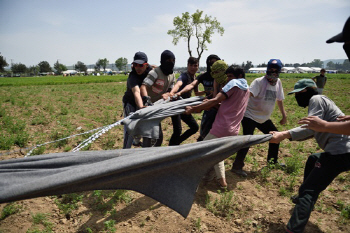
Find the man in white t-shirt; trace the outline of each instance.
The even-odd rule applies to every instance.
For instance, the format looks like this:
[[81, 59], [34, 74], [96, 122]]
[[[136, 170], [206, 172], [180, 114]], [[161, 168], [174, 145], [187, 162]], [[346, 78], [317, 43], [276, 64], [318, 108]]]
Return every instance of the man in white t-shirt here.
[[[280, 122], [282, 125], [286, 123], [287, 119], [283, 104], [284, 94], [282, 84], [279, 76], [282, 66], [282, 62], [278, 59], [272, 59], [268, 62], [266, 75], [256, 79], [252, 82], [249, 89], [250, 91], [250, 96], [247, 108], [242, 121], [243, 135], [253, 135], [256, 127], [265, 134], [267, 134], [271, 131], [277, 131], [277, 129], [270, 119], [270, 117], [274, 109], [276, 101], [282, 115], [282, 119]], [[244, 148], [237, 152], [237, 155], [232, 167], [231, 171], [239, 175], [246, 177], [247, 173], [241, 169], [244, 167], [244, 160], [248, 152], [249, 148]], [[267, 158], [268, 162], [277, 163], [279, 144], [270, 143]]]

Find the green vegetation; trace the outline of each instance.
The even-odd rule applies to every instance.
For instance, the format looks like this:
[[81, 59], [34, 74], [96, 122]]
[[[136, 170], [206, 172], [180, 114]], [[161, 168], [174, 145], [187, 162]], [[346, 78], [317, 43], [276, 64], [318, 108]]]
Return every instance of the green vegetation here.
[[226, 191], [222, 192], [221, 190], [218, 190], [219, 197], [214, 199], [214, 202], [212, 199], [211, 195], [208, 195], [206, 201], [206, 208], [211, 212], [217, 216], [219, 216], [226, 217], [228, 220], [232, 216], [236, 207], [236, 203], [234, 199], [234, 192], [232, 191]]
[[22, 206], [15, 203], [7, 203], [9, 204], [5, 205], [1, 213], [0, 220], [2, 220], [6, 218], [11, 215], [18, 213], [22, 208]]
[[118, 75], [116, 76], [65, 76], [67, 77], [59, 76], [52, 76], [30, 77], [4, 77], [0, 78], [0, 86], [24, 86], [47, 85], [54, 85], [75, 84], [98, 83], [120, 82], [128, 80], [126, 75]]
[[62, 213], [63, 214], [65, 215], [68, 220], [70, 217], [71, 212], [79, 207], [79, 204], [82, 200], [84, 196], [83, 194], [73, 193], [71, 194], [63, 194], [61, 198], [57, 198], [55, 201], [56, 204]]
[[[43, 213], [37, 213], [32, 215], [33, 225], [30, 229], [27, 230], [27, 233], [49, 233], [53, 232], [52, 230], [53, 226], [53, 222], [52, 224], [49, 220], [48, 222], [48, 216], [50, 215]], [[45, 229], [42, 229], [43, 228]]]

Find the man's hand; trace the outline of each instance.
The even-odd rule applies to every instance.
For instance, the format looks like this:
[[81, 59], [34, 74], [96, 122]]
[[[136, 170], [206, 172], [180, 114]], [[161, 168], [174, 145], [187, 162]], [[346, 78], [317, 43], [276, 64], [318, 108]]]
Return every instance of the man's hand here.
[[170, 98], [170, 93], [168, 92], [163, 94], [162, 93], [162, 97], [164, 100], [168, 100], [166, 99]]
[[193, 107], [189, 106], [186, 106], [185, 108], [185, 112], [184, 113], [188, 115], [190, 115], [193, 111]]
[[269, 142], [271, 143], [275, 143], [277, 144], [281, 142], [283, 140], [287, 138], [290, 138], [290, 135], [288, 131], [284, 131], [280, 132], [276, 131], [272, 131], [268, 133], [272, 134], [272, 137]]
[[142, 99], [144, 107], [151, 106], [154, 104], [151, 102], [151, 98], [148, 96], [143, 96]]
[[281, 126], [282, 125], [285, 125], [287, 122], [287, 117], [284, 116], [280, 121]]
[[297, 123], [300, 124], [304, 124], [300, 127], [313, 130], [317, 130], [319, 132], [326, 132], [325, 130], [327, 123], [327, 121], [325, 121], [316, 116], [309, 116], [304, 118], [303, 118]]

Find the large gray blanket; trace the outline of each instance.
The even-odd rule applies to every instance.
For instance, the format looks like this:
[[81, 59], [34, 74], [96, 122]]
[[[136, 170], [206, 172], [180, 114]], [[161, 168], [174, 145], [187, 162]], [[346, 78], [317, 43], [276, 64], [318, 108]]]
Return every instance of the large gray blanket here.
[[203, 176], [213, 165], [235, 153], [241, 148], [264, 142], [270, 139], [271, 135], [234, 136], [178, 146], [101, 151], [88, 151], [60, 153], [35, 156], [26, 158], [0, 161], [0, 203], [43, 196], [93, 190], [105, 190], [124, 189], [137, 191], [150, 197], [173, 209], [186, 218], [192, 205], [197, 187]]
[[158, 104], [139, 110], [128, 119], [123, 120], [122, 124], [125, 125], [129, 135], [133, 136], [139, 136], [158, 139], [159, 137], [159, 125], [160, 121], [167, 117], [180, 114], [184, 112], [186, 106], [193, 106], [202, 103], [203, 97], [191, 97], [191, 98], [180, 100], [174, 101], [167, 103], [161, 104], [163, 103]]

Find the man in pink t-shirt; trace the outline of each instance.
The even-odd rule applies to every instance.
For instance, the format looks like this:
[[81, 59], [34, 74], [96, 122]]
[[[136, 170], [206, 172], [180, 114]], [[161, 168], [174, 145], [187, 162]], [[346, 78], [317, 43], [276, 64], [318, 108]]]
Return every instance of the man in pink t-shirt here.
[[[238, 135], [240, 127], [240, 123], [244, 115], [249, 99], [249, 87], [245, 78], [245, 74], [243, 68], [230, 66], [228, 69], [221, 72], [226, 74], [228, 82], [216, 96], [216, 97], [196, 106], [186, 106], [186, 113], [188, 114], [201, 112], [203, 110], [208, 109], [221, 103], [220, 107], [217, 114], [211, 130], [204, 140], [209, 140], [211, 139]], [[224, 160], [214, 166], [216, 177], [221, 187], [225, 188], [227, 185], [225, 177], [225, 173]]]

